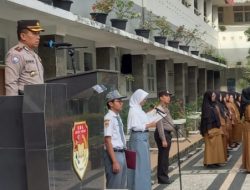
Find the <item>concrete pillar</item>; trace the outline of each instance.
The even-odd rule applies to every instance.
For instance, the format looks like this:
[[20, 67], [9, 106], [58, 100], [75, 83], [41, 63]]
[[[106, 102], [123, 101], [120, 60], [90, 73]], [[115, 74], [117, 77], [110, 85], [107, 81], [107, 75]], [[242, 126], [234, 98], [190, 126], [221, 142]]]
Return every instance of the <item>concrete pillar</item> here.
[[187, 2], [191, 5], [190, 7], [193, 11], [194, 7], [194, 0], [187, 0]]
[[207, 88], [210, 90], [214, 90], [214, 71], [212, 70], [207, 70]]
[[194, 66], [190, 66], [192, 67], [188, 67], [188, 94], [187, 103], [190, 102], [196, 101], [198, 96], [198, 67]]
[[204, 93], [207, 89], [207, 73], [205, 68], [199, 68], [198, 71], [198, 96], [203, 96]]
[[134, 90], [141, 88], [145, 90], [150, 93], [150, 97], [155, 97], [157, 96], [156, 92], [157, 92], [156, 70], [156, 65], [155, 56], [149, 55], [132, 55], [132, 75], [134, 76], [133, 89]]
[[209, 20], [209, 23], [208, 23], [211, 27], [212, 25], [212, 15], [213, 17], [212, 12], [213, 14], [212, 9], [212, 0], [206, 0], [207, 15], [207, 19]]
[[168, 78], [167, 65], [167, 60], [157, 60], [156, 63], [157, 83], [157, 92], [159, 92], [159, 91], [167, 89]]
[[174, 93], [174, 84], [173, 65], [174, 65], [172, 60], [157, 60], [156, 63], [156, 70], [157, 88], [157, 92], [161, 91], [162, 90], [168, 90], [172, 93]]
[[175, 90], [174, 79], [175, 78], [174, 75], [174, 63], [172, 59], [170, 59], [170, 61], [169, 59], [167, 63], [168, 77], [168, 86], [169, 84], [168, 88], [171, 93], [175, 94]]
[[67, 73], [67, 59], [64, 58], [66, 57], [65, 50], [56, 50], [56, 48], [52, 48], [44, 47], [43, 45], [45, 41], [52, 40], [58, 42], [63, 42], [63, 36], [55, 35], [42, 35], [40, 39], [40, 44], [38, 50], [39, 53], [38, 53], [41, 58], [43, 64], [44, 70], [44, 76], [45, 80], [49, 78], [53, 78], [57, 76], [61, 76], [64, 75], [64, 77]]
[[175, 96], [178, 100], [179, 99], [183, 100], [184, 105], [186, 103], [187, 87], [187, 63], [176, 63], [178, 64], [174, 64], [174, 80], [175, 92]]
[[213, 12], [212, 15], [212, 22], [214, 27], [218, 30], [219, 23], [218, 20], [218, 7], [217, 6], [213, 6], [212, 11]]
[[115, 48], [109, 47], [105, 47], [101, 48], [96, 48], [96, 65], [97, 69], [113, 70], [117, 70], [118, 69], [118, 65], [116, 65], [115, 61], [116, 57], [116, 53]]
[[204, 14], [204, 0], [199, 0], [197, 1], [198, 5], [198, 11], [201, 13], [200, 18], [201, 16], [203, 20]]
[[220, 90], [223, 91], [227, 91], [227, 79], [226, 81], [227, 75], [227, 68], [224, 68], [224, 69], [220, 71]]
[[220, 71], [214, 71], [214, 89], [216, 90], [220, 90], [221, 83], [220, 82]]

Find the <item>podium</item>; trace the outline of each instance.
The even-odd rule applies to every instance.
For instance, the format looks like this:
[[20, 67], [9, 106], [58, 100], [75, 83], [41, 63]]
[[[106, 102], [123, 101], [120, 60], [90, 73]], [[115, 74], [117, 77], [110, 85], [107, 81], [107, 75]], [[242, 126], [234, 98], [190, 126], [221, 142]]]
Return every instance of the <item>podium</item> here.
[[[74, 76], [58, 78], [48, 81], [48, 83], [39, 85], [26, 85], [24, 91], [24, 96], [0, 96], [0, 127], [1, 131], [0, 136], [0, 178], [1, 190], [61, 190], [100, 189], [104, 189], [103, 143], [103, 120], [105, 104], [105, 98], [106, 92], [99, 92], [94, 87], [98, 81], [87, 79], [83, 74], [78, 76]], [[97, 73], [90, 73], [94, 79]], [[110, 89], [110, 85], [103, 85]], [[78, 80], [77, 84], [74, 80]]]

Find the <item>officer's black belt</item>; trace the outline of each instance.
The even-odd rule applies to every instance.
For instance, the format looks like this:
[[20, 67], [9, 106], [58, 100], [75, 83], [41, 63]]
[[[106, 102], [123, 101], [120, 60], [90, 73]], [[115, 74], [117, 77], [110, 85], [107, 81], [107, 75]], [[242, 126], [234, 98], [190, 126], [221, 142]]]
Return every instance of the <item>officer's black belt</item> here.
[[114, 148], [114, 150], [113, 148], [114, 152], [125, 152], [125, 149], [118, 149]]
[[148, 130], [140, 131], [136, 131], [132, 130], [132, 132], [137, 133], [145, 133], [150, 131]]

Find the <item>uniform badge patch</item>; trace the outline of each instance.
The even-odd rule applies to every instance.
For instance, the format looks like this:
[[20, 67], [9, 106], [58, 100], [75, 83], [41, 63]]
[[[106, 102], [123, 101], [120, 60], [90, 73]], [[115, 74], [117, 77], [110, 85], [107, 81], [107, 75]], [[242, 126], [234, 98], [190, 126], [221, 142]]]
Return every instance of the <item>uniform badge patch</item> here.
[[14, 56], [12, 56], [11, 62], [14, 64], [18, 64], [20, 61], [20, 57], [16, 55]]
[[109, 125], [110, 120], [104, 120], [104, 126], [106, 129]]

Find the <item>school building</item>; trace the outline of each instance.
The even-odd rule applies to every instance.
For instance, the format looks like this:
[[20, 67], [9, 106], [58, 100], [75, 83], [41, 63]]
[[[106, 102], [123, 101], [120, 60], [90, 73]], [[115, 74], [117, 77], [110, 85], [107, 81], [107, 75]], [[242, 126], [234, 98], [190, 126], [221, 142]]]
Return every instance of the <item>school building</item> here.
[[[45, 79], [75, 74], [71, 63], [74, 57], [76, 74], [96, 71], [104, 73], [102, 76], [105, 81], [105, 75], [113, 74], [113, 78], [110, 82], [123, 94], [129, 96], [136, 88], [141, 88], [149, 92], [151, 97], [156, 97], [159, 90], [168, 89], [185, 102], [196, 100], [200, 96], [208, 89], [216, 89], [241, 91], [239, 81], [241, 77], [241, 69], [247, 62], [249, 43], [243, 32], [249, 27], [250, 19], [250, 2], [242, 0], [156, 0], [134, 0], [134, 11], [141, 12], [143, 6], [144, 14], [152, 12], [153, 15], [166, 17], [173, 30], [182, 25], [191, 30], [197, 28], [201, 36], [201, 42], [191, 44], [188, 51], [172, 47], [167, 44], [163, 45], [154, 41], [154, 37], [158, 33], [152, 30], [148, 39], [135, 34], [135, 29], [139, 27], [140, 19], [128, 20], [126, 30], [121, 30], [111, 26], [110, 19], [115, 18], [115, 12], [111, 11], [108, 15], [106, 24], [99, 23], [91, 19], [91, 8], [95, 0], [73, 0], [69, 11], [53, 6], [53, 0], [2, 0], [0, 4], [0, 95], [4, 95], [4, 59], [8, 49], [17, 44], [16, 29], [16, 21], [24, 19], [39, 19], [45, 31], [41, 33], [41, 41], [38, 52], [42, 59], [45, 71]], [[74, 54], [71, 58], [69, 50], [44, 47], [43, 44], [50, 40], [71, 43], [73, 47], [79, 47], [74, 50]], [[202, 56], [208, 47], [227, 60], [226, 64], [213, 57]], [[200, 54], [196, 55], [190, 52], [197, 49]], [[183, 41], [179, 45], [185, 45]], [[84, 83], [89, 81], [81, 81]]]

